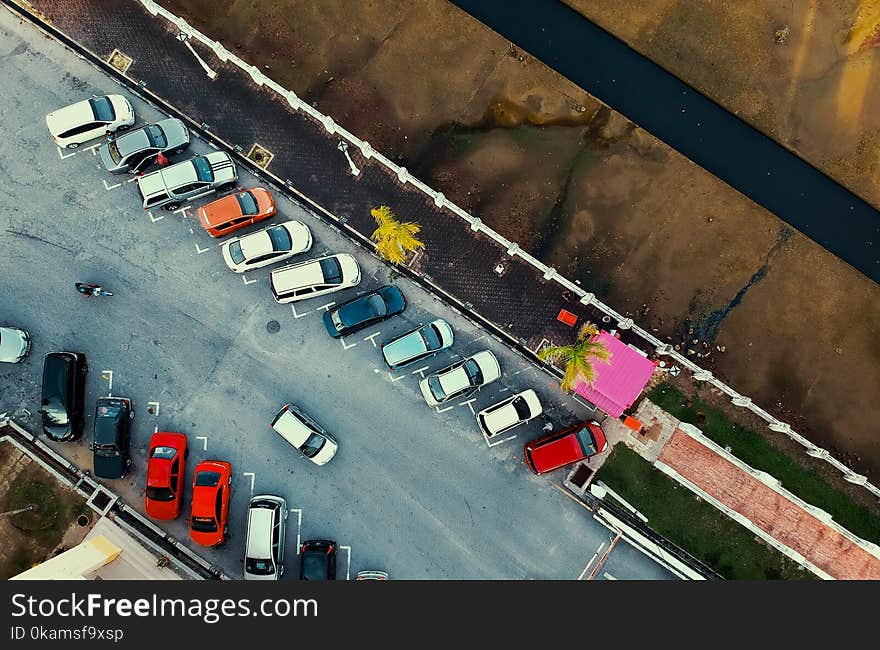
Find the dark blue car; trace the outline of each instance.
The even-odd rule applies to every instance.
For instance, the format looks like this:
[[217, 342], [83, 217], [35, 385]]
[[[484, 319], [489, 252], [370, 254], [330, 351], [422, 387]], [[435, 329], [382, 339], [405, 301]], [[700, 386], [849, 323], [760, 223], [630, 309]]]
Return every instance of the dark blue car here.
[[395, 286], [388, 285], [380, 288], [372, 292], [364, 294], [325, 312], [323, 319], [326, 328], [331, 337], [338, 338], [344, 336], [401, 313], [405, 309], [406, 301], [401, 291]]

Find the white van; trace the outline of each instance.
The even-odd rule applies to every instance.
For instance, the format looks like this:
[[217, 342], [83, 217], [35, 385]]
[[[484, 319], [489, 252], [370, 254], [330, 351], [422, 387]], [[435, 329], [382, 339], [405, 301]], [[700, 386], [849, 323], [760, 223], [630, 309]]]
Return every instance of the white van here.
[[340, 253], [282, 267], [270, 273], [270, 283], [274, 299], [279, 303], [290, 303], [320, 296], [358, 285], [361, 277], [358, 262], [351, 254]]

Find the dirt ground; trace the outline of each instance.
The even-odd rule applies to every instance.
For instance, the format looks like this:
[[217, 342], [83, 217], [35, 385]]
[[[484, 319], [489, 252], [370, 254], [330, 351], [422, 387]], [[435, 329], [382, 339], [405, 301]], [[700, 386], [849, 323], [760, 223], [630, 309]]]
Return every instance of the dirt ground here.
[[[791, 421], [801, 432], [880, 480], [880, 399], [880, 287], [723, 183], [446, 2], [387, 0], [369, 2], [282, 0], [267, 5], [235, 0], [222, 10], [207, 0], [164, 0], [164, 4], [371, 143], [504, 234], [683, 349], [694, 349], [701, 363], [766, 408]], [[765, 86], [739, 75], [758, 101]], [[633, 8], [641, 3], [595, 2], [599, 6]], [[831, 92], [819, 75], [814, 97]], [[756, 114], [773, 115], [772, 98]], [[630, 29], [651, 22], [649, 10]], [[650, 9], [676, 4], [651, 0]]]
[[880, 207], [880, 0], [564, 0], [568, 4], [642, 53], [797, 153], [873, 204]]

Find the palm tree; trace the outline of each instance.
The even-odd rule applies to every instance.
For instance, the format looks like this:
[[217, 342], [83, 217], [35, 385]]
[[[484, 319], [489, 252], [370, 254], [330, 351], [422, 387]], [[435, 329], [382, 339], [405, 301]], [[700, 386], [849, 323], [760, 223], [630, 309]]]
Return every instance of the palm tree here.
[[579, 379], [591, 385], [595, 381], [597, 373], [593, 364], [595, 360], [600, 360], [608, 364], [612, 354], [603, 343], [591, 340], [599, 331], [593, 323], [587, 322], [579, 330], [576, 340], [573, 344], [564, 346], [549, 346], [539, 351], [537, 356], [543, 361], [554, 363], [560, 359], [564, 361], [564, 372], [560, 385], [562, 391], [569, 393], [577, 386]]
[[418, 224], [411, 222], [400, 223], [389, 206], [382, 205], [371, 210], [371, 214], [375, 219], [378, 225], [377, 229], [371, 234], [371, 239], [375, 242], [376, 250], [380, 257], [396, 265], [401, 263], [406, 259], [406, 254], [420, 248], [424, 248], [424, 243], [414, 237], [422, 229]]

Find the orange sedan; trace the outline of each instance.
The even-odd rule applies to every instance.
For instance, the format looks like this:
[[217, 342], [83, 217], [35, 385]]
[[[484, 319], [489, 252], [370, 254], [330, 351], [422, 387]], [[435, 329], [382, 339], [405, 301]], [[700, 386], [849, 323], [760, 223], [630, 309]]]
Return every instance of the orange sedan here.
[[204, 546], [217, 546], [223, 542], [226, 534], [232, 477], [232, 468], [230, 463], [224, 461], [206, 460], [198, 464], [194, 471], [194, 484], [192, 496], [192, 507], [190, 523], [190, 533], [192, 541]]
[[276, 205], [270, 193], [265, 188], [252, 188], [229, 195], [214, 201], [202, 207], [197, 210], [199, 221], [207, 232], [213, 237], [221, 237], [247, 226], [269, 218], [276, 214]]

